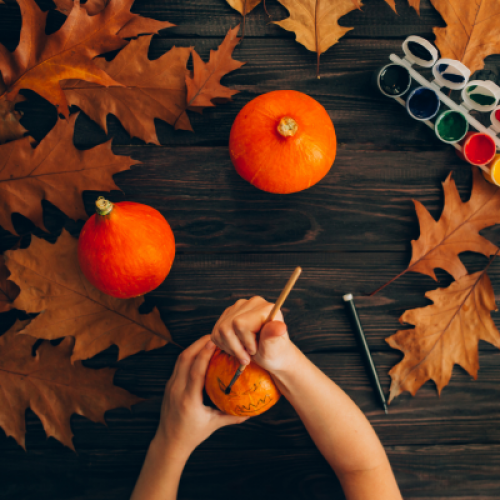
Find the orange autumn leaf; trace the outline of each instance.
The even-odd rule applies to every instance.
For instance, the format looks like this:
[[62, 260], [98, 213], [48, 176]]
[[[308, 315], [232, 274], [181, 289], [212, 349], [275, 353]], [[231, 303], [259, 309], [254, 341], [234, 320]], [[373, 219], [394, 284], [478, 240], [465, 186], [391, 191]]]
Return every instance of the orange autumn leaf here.
[[187, 108], [194, 111], [200, 112], [206, 107], [213, 107], [215, 104], [211, 101], [214, 99], [230, 100], [232, 96], [238, 92], [222, 85], [220, 81], [223, 76], [232, 71], [238, 69], [246, 63], [237, 61], [232, 58], [232, 54], [240, 39], [236, 36], [240, 26], [236, 26], [234, 29], [230, 29], [218, 49], [210, 51], [210, 58], [208, 63], [204, 62], [194, 49], [192, 50], [193, 64], [193, 70], [190, 74], [186, 75], [187, 95]]
[[18, 322], [6, 333], [0, 337], [0, 413], [0, 427], [4, 429], [7, 436], [12, 436], [21, 447], [25, 448], [25, 412], [29, 408], [39, 417], [48, 437], [53, 437], [74, 450], [70, 420], [72, 414], [79, 414], [95, 422], [105, 423], [104, 415], [106, 411], [121, 407], [129, 408], [142, 400], [123, 389], [113, 385], [115, 369], [105, 368], [97, 370], [84, 367], [80, 361], [71, 365], [70, 358], [74, 340], [69, 336], [57, 346], [53, 346], [48, 342], [43, 342], [33, 357], [32, 350], [36, 339], [26, 335], [17, 334], [30, 322]]
[[[118, 33], [122, 38], [133, 38], [142, 34], [158, 34], [160, 30], [174, 26], [173, 24], [166, 21], [160, 21], [150, 18], [146, 18], [136, 14], [136, 15], [119, 30]], [[82, 6], [90, 16], [98, 15], [108, 4], [108, 0], [87, 0]], [[74, 5], [74, 0], [54, 0], [57, 10], [66, 15], [69, 14]]]
[[389, 402], [406, 390], [414, 395], [427, 380], [435, 381], [439, 395], [443, 388], [449, 383], [454, 365], [458, 364], [476, 380], [479, 367], [478, 354], [478, 340], [487, 341], [500, 349], [500, 334], [491, 317], [490, 311], [497, 310], [494, 292], [485, 270], [471, 275], [465, 275], [447, 287], [428, 292], [424, 295], [433, 301], [432, 305], [407, 311], [400, 317], [400, 322], [415, 325], [415, 329], [399, 331], [394, 335], [386, 339], [390, 346], [403, 352], [404, 356], [403, 360], [389, 371], [392, 380]]
[[17, 212], [28, 218], [37, 226], [44, 230], [42, 206], [41, 201], [46, 200], [58, 207], [72, 219], [87, 219], [81, 194], [85, 190], [107, 190], [118, 189], [112, 178], [113, 174], [129, 169], [134, 162], [130, 157], [113, 155], [110, 141], [83, 152], [73, 146], [74, 125], [77, 114], [67, 120], [59, 120], [56, 125], [36, 148], [32, 147], [28, 137], [0, 145], [0, 225], [11, 232], [16, 233], [11, 218], [12, 213]]
[[250, 12], [258, 5], [261, 3], [261, 0], [227, 0], [227, 2], [233, 9], [237, 10], [240, 14], [244, 16]]
[[432, 5], [436, 8], [443, 18], [447, 25], [445, 28], [433, 28], [436, 36], [436, 46], [440, 49], [441, 57], [455, 59], [469, 67], [472, 73], [484, 67], [484, 60], [487, 56], [500, 53], [500, 32], [498, 28], [498, 21], [500, 13], [500, 3], [496, 0], [431, 0]]
[[67, 79], [80, 79], [104, 85], [119, 85], [92, 61], [97, 55], [123, 47], [127, 43], [116, 33], [136, 16], [129, 11], [133, 0], [111, 0], [103, 11], [94, 16], [89, 16], [85, 9], [77, 1], [64, 23], [59, 30], [49, 35], [45, 34], [45, 22], [47, 13], [42, 12], [34, 0], [18, 0], [22, 16], [22, 26], [19, 43], [13, 54], [0, 44], [0, 72], [6, 89], [0, 96], [0, 100], [14, 101], [20, 89], [30, 89], [46, 99], [58, 108], [58, 112], [68, 117], [69, 112], [66, 100], [58, 82]]
[[290, 17], [274, 23], [287, 30], [295, 32], [297, 41], [303, 45], [309, 50], [317, 53], [317, 68], [316, 73], [319, 78], [319, 69], [320, 55], [338, 42], [340, 38], [353, 28], [340, 26], [338, 22], [340, 18], [357, 8], [362, 6], [361, 2], [350, 0], [321, 1], [315, 0], [277, 0], [290, 12]]
[[407, 269], [375, 291], [373, 295], [407, 272], [413, 272], [425, 274], [437, 281], [435, 273], [436, 268], [443, 269], [457, 280], [466, 275], [467, 270], [459, 258], [459, 254], [468, 251], [480, 253], [488, 257], [497, 251], [498, 247], [479, 234], [482, 229], [500, 223], [500, 189], [486, 181], [478, 168], [473, 168], [473, 186], [470, 199], [466, 202], [462, 202], [451, 173], [443, 183], [444, 195], [444, 209], [438, 221], [434, 219], [425, 207], [418, 201], [414, 200], [416, 211], [420, 226], [420, 239], [412, 241], [412, 258]]
[[123, 87], [105, 87], [77, 80], [64, 82], [63, 88], [69, 103], [77, 106], [96, 122], [107, 132], [106, 116], [111, 112], [120, 120], [123, 126], [132, 137], [137, 137], [148, 143], [159, 144], [154, 122], [156, 118], [163, 120], [179, 129], [193, 130], [186, 112], [186, 91], [185, 78], [187, 71], [186, 66], [191, 52], [190, 48], [173, 48], [156, 60], [147, 59], [151, 37], [147, 36], [132, 41], [110, 62], [100, 59], [95, 63], [112, 77], [124, 85]]
[[19, 293], [19, 288], [13, 281], [9, 280], [10, 273], [5, 264], [4, 258], [0, 254], [0, 313], [8, 311], [12, 309], [12, 304], [15, 299]]
[[[414, 8], [416, 12], [420, 15], [420, 0], [408, 0], [409, 5]], [[395, 0], [385, 0], [388, 5], [392, 8], [395, 13], [397, 13], [395, 2]]]
[[32, 235], [31, 245], [26, 249], [5, 252], [6, 263], [11, 273], [10, 279], [20, 287], [21, 292], [14, 302], [14, 307], [29, 313], [40, 313], [21, 332], [37, 338], [51, 340], [66, 336], [74, 336], [75, 346], [71, 358], [72, 362], [90, 358], [114, 344], [119, 348], [119, 360], [143, 350], [147, 351], [161, 347], [171, 341], [171, 337], [156, 308], [148, 314], [141, 314], [137, 311], [144, 300], [143, 296], [125, 300], [119, 299], [106, 295], [95, 288], [87, 281], [80, 269], [77, 256], [77, 240], [64, 230], [56, 243], [52, 244]]

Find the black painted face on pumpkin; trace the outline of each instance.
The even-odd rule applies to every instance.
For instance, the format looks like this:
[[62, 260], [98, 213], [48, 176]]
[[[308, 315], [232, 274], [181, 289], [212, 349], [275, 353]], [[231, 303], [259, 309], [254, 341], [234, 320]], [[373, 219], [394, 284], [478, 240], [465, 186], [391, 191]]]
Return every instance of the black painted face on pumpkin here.
[[[265, 394], [264, 398], [259, 398], [256, 404], [250, 403], [247, 405], [242, 404], [235, 407], [235, 411], [236, 411], [241, 415], [249, 415], [256, 412], [269, 405], [270, 405], [273, 400], [272, 396], [269, 394]], [[262, 381], [257, 384], [255, 384], [249, 389], [242, 393], [236, 393], [234, 390], [234, 385], [231, 390], [230, 394], [226, 396], [229, 399], [248, 399], [244, 397], [248, 396], [255, 392], [262, 387]], [[224, 394], [227, 386], [218, 378], [219, 388]]]

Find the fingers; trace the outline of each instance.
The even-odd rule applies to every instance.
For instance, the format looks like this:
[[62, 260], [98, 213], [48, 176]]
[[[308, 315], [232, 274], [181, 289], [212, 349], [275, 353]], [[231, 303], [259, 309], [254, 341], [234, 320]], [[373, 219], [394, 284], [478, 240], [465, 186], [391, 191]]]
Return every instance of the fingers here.
[[287, 334], [287, 328], [285, 323], [281, 321], [271, 321], [270, 323], [266, 324], [263, 328], [261, 332], [260, 340], [263, 342], [274, 338], [283, 336], [283, 335]]
[[221, 338], [224, 351], [234, 356], [239, 360], [240, 364], [246, 365], [250, 364], [250, 357], [239, 339], [235, 334], [233, 330], [224, 330], [221, 335]]
[[187, 381], [188, 374], [195, 358], [198, 354], [204, 347], [207, 343], [210, 338], [211, 337], [207, 335], [202, 337], [196, 341], [183, 351], [179, 356], [177, 360], [176, 365], [174, 369], [174, 374], [176, 378], [180, 379], [184, 382], [188, 382]]
[[205, 345], [198, 353], [191, 366], [189, 372], [187, 384], [187, 390], [192, 396], [199, 397], [200, 401], [202, 400], [202, 392], [204, 385], [207, 370], [211, 358], [215, 350], [215, 344], [205, 336]]
[[239, 416], [229, 415], [222, 412], [218, 410], [211, 408], [212, 416], [217, 429], [230, 425], [240, 424], [252, 417], [246, 416]]

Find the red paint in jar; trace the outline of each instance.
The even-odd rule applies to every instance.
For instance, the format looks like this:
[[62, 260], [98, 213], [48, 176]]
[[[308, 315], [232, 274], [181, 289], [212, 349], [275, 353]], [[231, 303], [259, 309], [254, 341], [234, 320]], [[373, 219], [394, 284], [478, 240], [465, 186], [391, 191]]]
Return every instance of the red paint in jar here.
[[500, 123], [500, 109], [497, 109], [495, 112], [495, 117]]
[[460, 143], [462, 147], [462, 152], [457, 154], [464, 159], [474, 165], [484, 165], [490, 162], [496, 154], [496, 145], [493, 139], [488, 134], [475, 132], [469, 132]]

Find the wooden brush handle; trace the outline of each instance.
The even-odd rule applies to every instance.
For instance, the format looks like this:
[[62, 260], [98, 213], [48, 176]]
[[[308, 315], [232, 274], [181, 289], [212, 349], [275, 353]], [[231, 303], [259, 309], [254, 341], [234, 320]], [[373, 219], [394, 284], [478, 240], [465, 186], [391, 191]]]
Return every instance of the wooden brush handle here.
[[[302, 271], [301, 267], [297, 267], [289, 279], [273, 307], [265, 321], [263, 326], [268, 323], [274, 320], [274, 318], [284, 303], [290, 292], [294, 286]], [[240, 373], [244, 371], [247, 365], [240, 365], [239, 370]]]

